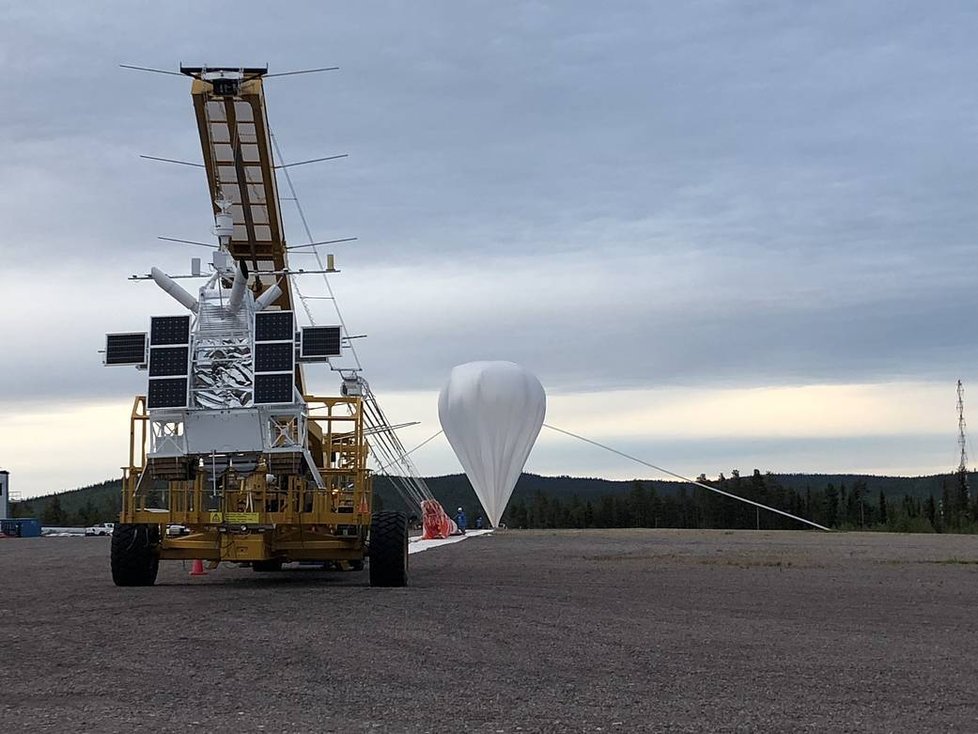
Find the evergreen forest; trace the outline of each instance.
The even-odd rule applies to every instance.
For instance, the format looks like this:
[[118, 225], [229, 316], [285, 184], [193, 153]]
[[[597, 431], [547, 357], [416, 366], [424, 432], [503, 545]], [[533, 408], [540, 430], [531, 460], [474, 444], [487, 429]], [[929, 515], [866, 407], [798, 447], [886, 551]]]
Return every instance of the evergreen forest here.
[[[772, 474], [755, 469], [748, 477], [735, 470], [711, 480], [702, 474], [697, 481], [709, 486], [772, 507], [834, 529], [861, 529], [900, 532], [978, 532], [978, 496], [969, 489], [976, 484], [972, 473], [957, 473], [924, 477], [888, 477], [865, 475]], [[659, 480], [616, 481], [596, 478], [552, 477], [522, 474], [502, 521], [509, 528], [592, 528], [803, 529], [807, 525], [687, 483]], [[12, 503], [13, 517], [39, 517], [45, 526], [79, 527], [116, 519], [120, 509], [120, 480], [110, 481]], [[430, 489], [452, 517], [461, 506], [472, 528], [483, 511], [464, 474], [425, 478]], [[396, 482], [383, 475], [375, 477], [375, 508], [399, 509], [414, 514], [396, 491]]]

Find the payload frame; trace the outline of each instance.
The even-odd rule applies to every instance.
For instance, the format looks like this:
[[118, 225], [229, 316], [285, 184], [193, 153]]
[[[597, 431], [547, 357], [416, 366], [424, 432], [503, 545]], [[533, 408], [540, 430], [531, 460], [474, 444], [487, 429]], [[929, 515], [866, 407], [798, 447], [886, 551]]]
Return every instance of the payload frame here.
[[[327, 363], [341, 356], [345, 339], [341, 326], [297, 326], [289, 278], [301, 272], [289, 270], [262, 81], [268, 69], [180, 67], [192, 80], [192, 94], [216, 224], [214, 252], [205, 270], [195, 257], [189, 275], [170, 275], [155, 268], [147, 276], [185, 308], [182, 314], [152, 317], [149, 331], [106, 335], [105, 365], [133, 365], [148, 371], [147, 394], [135, 397], [130, 417], [130, 458], [123, 470], [122, 509], [112, 542], [112, 574], [117, 586], [153, 585], [161, 559], [248, 563], [257, 571], [276, 571], [289, 561], [319, 562], [350, 571], [361, 569], [368, 554], [371, 585], [400, 586], [407, 584], [407, 518], [400, 512], [372, 512], [373, 498], [361, 381], [357, 372], [345, 372], [341, 396], [314, 396], [305, 392], [304, 364]], [[204, 280], [195, 295], [176, 282], [183, 278]]]

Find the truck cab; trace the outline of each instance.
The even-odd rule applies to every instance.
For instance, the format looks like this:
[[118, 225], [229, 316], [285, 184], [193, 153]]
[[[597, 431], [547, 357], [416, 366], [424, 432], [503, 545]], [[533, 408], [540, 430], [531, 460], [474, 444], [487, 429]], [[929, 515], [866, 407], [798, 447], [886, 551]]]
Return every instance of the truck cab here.
[[85, 529], [85, 536], [112, 536], [114, 529], [114, 523], [106, 522], [90, 526]]

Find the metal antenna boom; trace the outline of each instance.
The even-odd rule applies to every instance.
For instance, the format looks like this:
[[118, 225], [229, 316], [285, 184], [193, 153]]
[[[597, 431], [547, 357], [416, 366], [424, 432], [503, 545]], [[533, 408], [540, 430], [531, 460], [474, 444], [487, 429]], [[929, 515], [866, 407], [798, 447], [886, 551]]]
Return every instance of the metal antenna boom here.
[[332, 67], [328, 67], [312, 69], [276, 73], [264, 75], [264, 78], [269, 78], [314, 73], [338, 70], [341, 67], [336, 66]]
[[317, 242], [311, 242], [306, 244], [287, 246], [286, 250], [290, 251], [294, 250], [322, 245], [334, 244], [355, 241], [359, 238], [356, 237], [351, 237], [347, 238], [343, 238]]
[[157, 239], [165, 241], [201, 246], [216, 249], [218, 246], [214, 244], [188, 240], [178, 238], [174, 238], [162, 236], [158, 236]]
[[124, 64], [119, 64], [119, 67], [127, 69], [163, 74], [169, 75], [182, 76], [179, 72], [174, 72], [172, 71], [139, 66]]
[[272, 167], [277, 170], [305, 165], [318, 162], [329, 161], [348, 157], [348, 154], [339, 154], [336, 155], [301, 161], [292, 163], [276, 165]]
[[194, 167], [205, 168], [205, 165], [203, 164], [160, 157], [145, 155], [141, 154], [139, 157], [144, 159], [156, 161], [160, 162], [164, 162]]

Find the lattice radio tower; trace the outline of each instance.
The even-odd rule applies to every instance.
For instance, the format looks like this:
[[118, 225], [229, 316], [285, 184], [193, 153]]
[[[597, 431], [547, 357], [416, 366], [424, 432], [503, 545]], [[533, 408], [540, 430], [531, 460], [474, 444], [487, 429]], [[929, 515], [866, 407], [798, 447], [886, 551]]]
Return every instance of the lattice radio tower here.
[[958, 469], [958, 473], [967, 480], [966, 426], [964, 414], [964, 389], [961, 380], [957, 381], [957, 395], [958, 423], [959, 429], [958, 442], [960, 450], [960, 459]]

